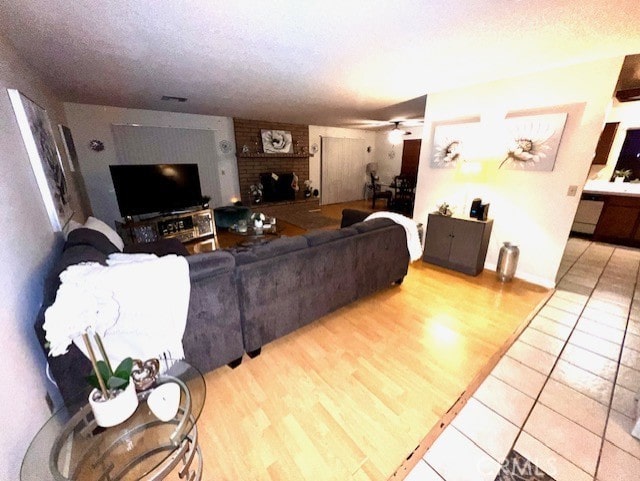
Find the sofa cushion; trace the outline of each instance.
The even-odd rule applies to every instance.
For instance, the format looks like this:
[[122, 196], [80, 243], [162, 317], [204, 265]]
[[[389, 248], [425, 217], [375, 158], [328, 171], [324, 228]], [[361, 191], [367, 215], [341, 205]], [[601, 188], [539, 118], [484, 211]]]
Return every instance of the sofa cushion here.
[[90, 216], [86, 221], [84, 225], [85, 228], [92, 229], [102, 233], [116, 246], [119, 251], [122, 251], [124, 244], [123, 240], [116, 231], [104, 222], [94, 217]]
[[182, 242], [174, 238], [167, 239], [159, 239], [161, 240], [146, 243], [134, 244], [125, 246], [123, 252], [126, 253], [147, 253], [154, 254], [160, 257], [165, 255], [174, 254], [182, 256], [188, 256], [189, 252]]
[[339, 239], [352, 236], [358, 234], [357, 230], [350, 228], [342, 228], [344, 229], [322, 230], [315, 230], [302, 235], [307, 239], [309, 247], [320, 245]]
[[308, 247], [307, 239], [303, 236], [297, 236], [293, 237], [282, 237], [271, 241], [245, 248], [235, 248], [231, 252], [235, 259], [236, 265], [243, 265], [261, 260], [283, 255], [287, 253], [304, 249]]
[[352, 209], [343, 209], [341, 223], [340, 227], [344, 228], [363, 221], [370, 215], [370, 212], [360, 210]]
[[385, 218], [379, 218], [367, 221], [359, 222], [351, 226], [351, 228], [356, 229], [359, 233], [363, 233], [394, 225], [396, 225], [392, 220]]
[[107, 256], [113, 253], [120, 252], [120, 250], [102, 233], [93, 229], [85, 228], [77, 228], [70, 232], [64, 245], [63, 251], [75, 246], [90, 246]]
[[189, 265], [189, 270], [191, 281], [199, 280], [233, 270], [236, 264], [233, 256], [227, 251], [216, 251], [192, 255], [187, 257], [187, 261]]

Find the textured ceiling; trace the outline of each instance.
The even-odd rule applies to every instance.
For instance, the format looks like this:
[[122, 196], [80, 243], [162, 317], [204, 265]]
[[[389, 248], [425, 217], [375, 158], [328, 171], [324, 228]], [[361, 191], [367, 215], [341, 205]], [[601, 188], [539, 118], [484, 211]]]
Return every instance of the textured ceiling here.
[[[0, 34], [6, 37], [43, 76], [65, 101], [265, 119], [325, 125], [368, 126], [367, 120], [415, 117], [423, 114], [426, 93], [600, 58], [640, 52], [640, 30], [637, 21], [640, 11], [639, 0], [396, 0], [326, 0], [234, 1], [194, 0], [23, 0], [0, 2]], [[178, 104], [159, 101], [162, 95], [189, 97], [187, 102]]]

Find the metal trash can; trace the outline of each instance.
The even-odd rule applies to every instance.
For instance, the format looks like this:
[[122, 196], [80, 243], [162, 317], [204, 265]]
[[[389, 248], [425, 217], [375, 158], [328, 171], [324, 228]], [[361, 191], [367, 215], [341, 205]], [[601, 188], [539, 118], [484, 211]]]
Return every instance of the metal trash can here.
[[504, 242], [504, 244], [501, 248], [499, 254], [496, 271], [499, 279], [503, 282], [507, 282], [512, 280], [515, 274], [519, 257], [519, 248], [509, 242]]

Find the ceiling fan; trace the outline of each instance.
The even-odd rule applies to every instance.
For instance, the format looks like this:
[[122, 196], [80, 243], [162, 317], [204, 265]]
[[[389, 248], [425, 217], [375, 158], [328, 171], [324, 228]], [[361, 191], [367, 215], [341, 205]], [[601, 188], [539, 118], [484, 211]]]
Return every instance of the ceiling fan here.
[[403, 140], [403, 136], [412, 134], [411, 132], [401, 129], [400, 126], [401, 121], [393, 121], [394, 127], [388, 134], [388, 138], [390, 143], [394, 145], [400, 144]]

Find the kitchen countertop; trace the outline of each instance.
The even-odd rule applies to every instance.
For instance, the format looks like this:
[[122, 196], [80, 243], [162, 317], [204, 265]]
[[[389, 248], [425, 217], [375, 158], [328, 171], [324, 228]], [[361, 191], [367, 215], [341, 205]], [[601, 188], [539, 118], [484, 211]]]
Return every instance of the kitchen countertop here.
[[591, 194], [614, 195], [634, 197], [640, 197], [640, 183], [632, 183], [626, 182], [620, 183], [597, 180], [588, 180], [585, 185], [583, 191], [584, 194]]

